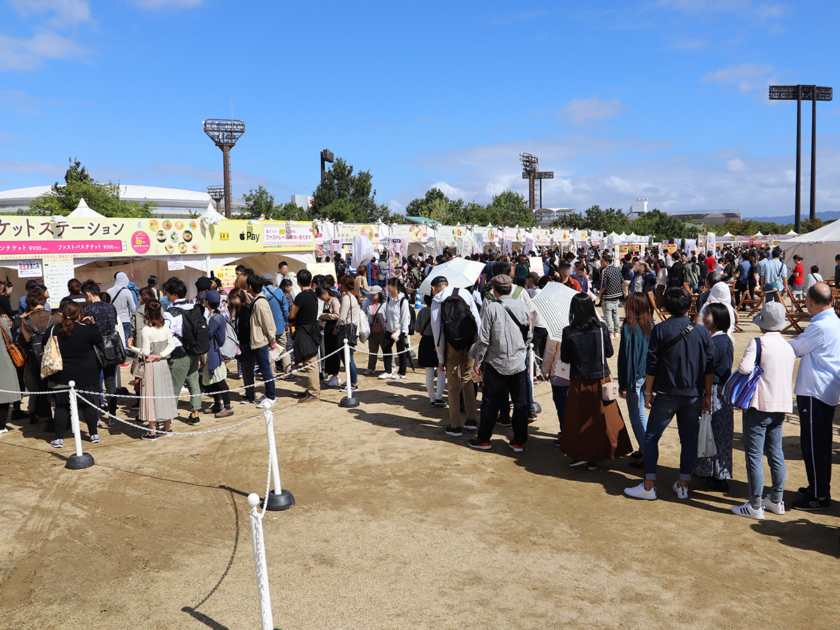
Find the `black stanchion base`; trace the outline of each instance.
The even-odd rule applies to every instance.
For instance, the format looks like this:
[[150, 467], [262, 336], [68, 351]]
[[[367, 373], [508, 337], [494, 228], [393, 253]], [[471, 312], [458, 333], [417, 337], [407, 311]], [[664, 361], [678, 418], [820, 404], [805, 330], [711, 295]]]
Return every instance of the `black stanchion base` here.
[[349, 396], [341, 399], [339, 405], [340, 407], [345, 408], [353, 408], [358, 407], [360, 403], [358, 399], [354, 397]]
[[68, 458], [65, 468], [73, 470], [85, 469], [94, 465], [94, 458], [88, 453], [83, 453], [82, 456], [72, 455]]
[[540, 404], [535, 401], [533, 403], [533, 412], [539, 414], [542, 410]]
[[283, 489], [278, 496], [273, 490], [269, 491], [269, 494], [265, 501], [267, 511], [280, 511], [288, 509], [295, 505], [295, 500], [292, 494], [287, 489]]

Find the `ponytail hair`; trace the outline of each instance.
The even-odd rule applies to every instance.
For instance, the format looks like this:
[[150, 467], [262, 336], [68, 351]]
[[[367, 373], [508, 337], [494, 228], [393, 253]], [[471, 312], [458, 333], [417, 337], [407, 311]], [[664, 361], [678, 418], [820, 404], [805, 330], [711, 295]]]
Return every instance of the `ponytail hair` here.
[[399, 277], [393, 277], [388, 280], [388, 286], [394, 286], [398, 288], [398, 292], [406, 293], [406, 289]]
[[165, 322], [160, 301], [156, 299], [151, 299], [145, 306], [144, 323], [148, 326], [155, 328], [160, 328], [164, 326]]
[[75, 333], [74, 329], [74, 325], [84, 314], [83, 308], [77, 302], [69, 301], [64, 307], [62, 311], [63, 319], [61, 326], [62, 327], [61, 334], [66, 338], [73, 337]]

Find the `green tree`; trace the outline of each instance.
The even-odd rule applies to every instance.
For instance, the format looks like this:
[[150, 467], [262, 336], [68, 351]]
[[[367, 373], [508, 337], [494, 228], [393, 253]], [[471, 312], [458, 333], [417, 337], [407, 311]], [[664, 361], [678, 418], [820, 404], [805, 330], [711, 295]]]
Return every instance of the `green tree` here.
[[245, 204], [240, 216], [241, 218], [250, 219], [258, 219], [263, 216], [267, 219], [274, 219], [275, 203], [274, 196], [269, 193], [261, 184], [255, 189], [251, 189], [243, 197]]
[[488, 207], [493, 209], [498, 213], [500, 220], [498, 225], [513, 226], [518, 225], [522, 227], [532, 226], [537, 225], [534, 217], [523, 195], [511, 190], [507, 190], [494, 196]]
[[564, 213], [551, 224], [553, 228], [569, 229], [580, 230], [589, 229], [589, 225], [586, 219], [582, 214], [575, 212], [571, 212], [569, 213]]
[[623, 211], [613, 208], [601, 209], [599, 205], [593, 205], [585, 211], [587, 225], [587, 229], [606, 232], [608, 234], [612, 232], [620, 233], [629, 231], [630, 223]]
[[688, 236], [688, 231], [685, 226], [684, 222], [677, 217], [669, 215], [657, 209], [654, 209], [629, 224], [633, 232], [640, 236], [651, 235], [658, 241], [684, 238]]
[[354, 175], [354, 167], [338, 157], [330, 170], [327, 171], [326, 176], [313, 193], [313, 202], [311, 210], [311, 217], [336, 221], [360, 223], [374, 221], [383, 215], [382, 208], [377, 205], [375, 198], [376, 192], [372, 186], [372, 177], [369, 171], [361, 171]]
[[55, 183], [50, 191], [31, 201], [28, 209], [18, 211], [21, 215], [66, 216], [76, 209], [82, 198], [90, 208], [106, 217], [113, 218], [150, 218], [156, 205], [152, 202], [141, 203], [133, 201], [121, 200], [120, 195], [120, 185], [111, 183], [96, 183], [78, 159], [71, 159], [64, 178], [65, 184]]

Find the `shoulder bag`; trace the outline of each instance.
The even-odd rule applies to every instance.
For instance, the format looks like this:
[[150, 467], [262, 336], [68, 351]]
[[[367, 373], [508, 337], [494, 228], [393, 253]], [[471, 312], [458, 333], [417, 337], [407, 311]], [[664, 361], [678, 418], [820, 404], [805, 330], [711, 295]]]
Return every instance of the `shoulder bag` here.
[[347, 296], [350, 300], [350, 306], [348, 316], [348, 322], [339, 326], [336, 332], [339, 346], [343, 346], [345, 339], [346, 339], [349, 346], [355, 347], [357, 343], [358, 332], [358, 328], [353, 321], [353, 308], [359, 308], [358, 303], [355, 297], [349, 294]]
[[63, 370], [63, 361], [57, 337], [54, 334], [55, 326], [50, 331], [48, 340], [44, 347], [44, 350], [41, 361], [40, 374], [41, 379], [45, 379]]
[[599, 328], [598, 333], [599, 333], [602, 361], [603, 378], [601, 386], [601, 397], [604, 402], [616, 401], [619, 396], [619, 388], [617, 382], [612, 381], [611, 377], [607, 376], [607, 367], [605, 359], [605, 352], [603, 334], [603, 328]]
[[22, 352], [18, 346], [12, 342], [12, 340], [4, 328], [0, 325], [0, 330], [2, 333], [5, 345], [10, 358], [16, 368], [21, 368], [25, 365], [25, 360]]
[[725, 383], [723, 392], [726, 400], [734, 407], [744, 410], [748, 409], [756, 390], [761, 377], [763, 374], [763, 370], [760, 366], [761, 358], [761, 345], [760, 338], [756, 338], [756, 355], [754, 367], [750, 374], [746, 375], [741, 373], [736, 369]]
[[116, 327], [119, 323], [118, 316], [114, 307], [112, 306], [116, 323], [114, 329], [108, 333], [103, 335], [103, 341], [93, 347], [100, 366], [104, 369], [108, 369], [118, 366], [126, 361], [126, 351], [122, 341], [122, 337]]

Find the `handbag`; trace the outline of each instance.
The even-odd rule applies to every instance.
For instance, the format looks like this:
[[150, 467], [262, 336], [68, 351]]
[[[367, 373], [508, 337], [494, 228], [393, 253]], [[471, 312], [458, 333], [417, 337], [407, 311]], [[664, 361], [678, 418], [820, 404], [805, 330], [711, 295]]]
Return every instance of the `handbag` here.
[[[601, 393], [602, 401], [607, 402], [615, 401], [619, 396], [619, 392], [618, 383], [612, 381], [611, 377], [606, 376], [607, 368], [605, 360], [605, 353], [603, 337], [603, 329], [599, 329], [599, 334], [601, 343], [602, 367], [605, 378], [601, 385]], [[611, 379], [608, 381], [605, 379]]]
[[761, 356], [761, 347], [760, 338], [756, 338], [756, 355], [755, 364], [751, 373], [747, 375], [743, 374], [736, 370], [727, 381], [724, 387], [724, 397], [733, 407], [744, 410], [748, 409], [753, 398], [759, 382], [763, 374], [763, 370], [760, 366]]
[[130, 369], [130, 372], [133, 377], [141, 380], [145, 378], [146, 368], [146, 362], [145, 357], [138, 356], [133, 359]]
[[25, 362], [25, 359], [22, 352], [18, 346], [14, 344], [5, 329], [0, 326], [8, 354], [16, 368], [20, 368], [24, 366]]
[[41, 360], [40, 375], [41, 379], [45, 379], [63, 370], [63, 361], [57, 337], [51, 334], [44, 348], [44, 352]]

